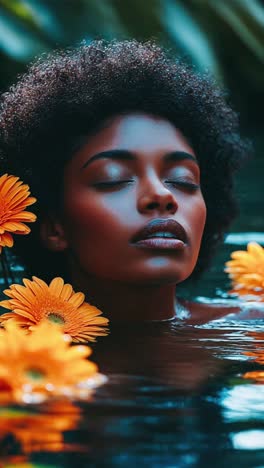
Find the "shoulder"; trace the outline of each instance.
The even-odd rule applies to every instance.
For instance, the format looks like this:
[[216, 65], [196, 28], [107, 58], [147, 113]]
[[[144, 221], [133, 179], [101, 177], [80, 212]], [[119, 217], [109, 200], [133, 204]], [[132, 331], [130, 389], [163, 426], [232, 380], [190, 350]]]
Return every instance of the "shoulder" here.
[[215, 320], [226, 318], [228, 320], [247, 320], [264, 319], [264, 302], [250, 302], [246, 303], [238, 300], [228, 300], [216, 302], [194, 302], [181, 299], [177, 302], [189, 312], [188, 317], [186, 317], [186, 323], [200, 324]]

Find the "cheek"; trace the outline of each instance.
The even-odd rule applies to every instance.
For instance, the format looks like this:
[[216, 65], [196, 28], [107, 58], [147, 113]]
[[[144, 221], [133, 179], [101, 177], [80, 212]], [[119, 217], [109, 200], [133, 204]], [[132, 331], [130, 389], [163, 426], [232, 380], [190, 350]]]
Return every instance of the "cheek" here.
[[179, 202], [179, 219], [183, 221], [184, 227], [186, 228], [190, 243], [193, 252], [199, 249], [204, 229], [206, 218], [206, 206], [203, 197], [201, 193], [191, 197], [183, 197]]
[[187, 223], [191, 226], [195, 225], [199, 228], [204, 226], [206, 217], [206, 207], [204, 199], [201, 192], [191, 195], [187, 195], [183, 192], [177, 195], [178, 210], [175, 215], [177, 218], [177, 212], [181, 216], [185, 218]]
[[195, 205], [193, 210], [194, 214], [194, 222], [197, 226], [197, 228], [200, 232], [203, 231], [205, 224], [206, 219], [206, 215], [207, 211], [205, 203], [203, 199], [202, 199]]
[[[129, 261], [127, 248], [129, 239], [131, 234], [127, 225], [127, 211], [125, 216], [115, 203], [106, 202], [96, 197], [78, 197], [78, 199], [70, 199], [65, 203], [66, 211], [65, 215], [66, 221], [66, 228], [69, 246], [76, 265], [81, 266], [82, 271], [99, 277], [112, 279], [116, 277], [120, 279], [120, 268]], [[117, 259], [122, 259], [122, 261], [117, 261]]]
[[201, 241], [205, 225], [206, 219], [206, 215], [207, 211], [205, 203], [203, 198], [201, 196], [201, 198], [197, 200], [194, 204], [192, 208], [191, 215], [191, 234], [193, 241], [196, 245], [200, 246]]
[[71, 242], [76, 243], [76, 247], [78, 247], [77, 242], [82, 242], [82, 246], [83, 248], [83, 243], [97, 245], [102, 241], [106, 241], [111, 239], [115, 239], [117, 235], [121, 232], [121, 220], [119, 216], [120, 211], [112, 206], [95, 197], [87, 195], [81, 196], [81, 195], [75, 198], [67, 197], [65, 199], [65, 216], [67, 228]]

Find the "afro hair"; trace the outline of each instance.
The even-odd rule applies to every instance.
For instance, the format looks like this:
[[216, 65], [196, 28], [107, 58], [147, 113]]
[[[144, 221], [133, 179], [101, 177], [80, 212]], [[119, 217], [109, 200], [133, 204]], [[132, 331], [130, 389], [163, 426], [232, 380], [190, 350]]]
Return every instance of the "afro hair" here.
[[206, 269], [218, 242], [222, 239], [237, 210], [233, 194], [233, 173], [251, 150], [250, 143], [240, 138], [237, 114], [226, 103], [223, 90], [216, 86], [209, 76], [200, 76], [192, 68], [178, 60], [154, 42], [139, 42], [135, 40], [117, 41], [100, 40], [65, 51], [58, 51], [48, 56], [39, 58], [10, 90], [2, 96], [0, 107], [0, 162], [1, 172], [7, 172], [18, 176], [30, 186], [33, 194], [38, 200], [35, 211], [39, 220], [33, 227], [30, 235], [17, 240], [15, 249], [29, 274], [37, 274], [47, 280], [57, 275], [66, 275], [64, 255], [47, 251], [40, 242], [39, 229], [42, 216], [57, 205], [61, 198], [63, 167], [73, 155], [83, 136], [87, 136], [109, 117], [123, 113], [139, 111], [168, 119], [174, 126], [180, 129], [194, 149], [201, 169], [201, 186], [207, 209], [207, 219], [198, 260], [192, 278]]

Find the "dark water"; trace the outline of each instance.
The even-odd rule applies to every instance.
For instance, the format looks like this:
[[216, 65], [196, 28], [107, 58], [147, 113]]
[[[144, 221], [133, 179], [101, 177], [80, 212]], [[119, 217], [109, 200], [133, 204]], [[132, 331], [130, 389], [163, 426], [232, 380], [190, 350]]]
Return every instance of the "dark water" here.
[[[227, 318], [210, 322], [204, 325], [188, 326], [178, 320], [162, 323], [112, 326], [111, 334], [94, 344], [93, 359], [100, 365], [100, 371], [108, 376], [108, 382], [96, 391], [90, 401], [72, 405], [63, 403], [51, 411], [47, 404], [32, 409], [36, 422], [21, 423], [19, 431], [2, 433], [1, 449], [3, 461], [11, 460], [10, 455], [21, 455], [24, 451], [22, 441], [27, 440], [26, 459], [37, 466], [62, 467], [151, 467], [155, 468], [194, 467], [208, 468], [215, 467], [264, 467], [264, 386], [260, 380], [260, 373], [253, 379], [245, 378], [245, 374], [253, 371], [264, 372], [264, 329], [262, 319], [238, 321]], [[38, 415], [44, 413], [46, 420], [38, 422]], [[19, 458], [13, 458], [14, 466], [19, 466]], [[36, 439], [36, 434], [39, 430], [41, 436]], [[58, 433], [62, 438], [58, 444]], [[0, 435], [1, 431], [1, 415], [0, 411]]]
[[[264, 467], [264, 386], [255, 381], [243, 378], [246, 372], [259, 370], [264, 367], [256, 361], [258, 356], [264, 356], [263, 338], [264, 334], [261, 320], [250, 322], [215, 321], [208, 325], [185, 327], [176, 322], [168, 324], [154, 324], [128, 330], [114, 329], [110, 337], [97, 343], [93, 358], [101, 364], [101, 371], [108, 375], [109, 382], [96, 391], [91, 401], [80, 405], [82, 412], [75, 429], [64, 431], [64, 446], [57, 452], [56, 444], [43, 435], [42, 447], [28, 458], [33, 462], [59, 467], [124, 467], [209, 467]], [[10, 451], [20, 453], [20, 446], [9, 440]], [[55, 412], [50, 421], [51, 429], [56, 419], [62, 415]], [[247, 356], [247, 352], [255, 352], [255, 358]], [[64, 418], [68, 409], [66, 405]], [[33, 451], [37, 448], [32, 444]]]

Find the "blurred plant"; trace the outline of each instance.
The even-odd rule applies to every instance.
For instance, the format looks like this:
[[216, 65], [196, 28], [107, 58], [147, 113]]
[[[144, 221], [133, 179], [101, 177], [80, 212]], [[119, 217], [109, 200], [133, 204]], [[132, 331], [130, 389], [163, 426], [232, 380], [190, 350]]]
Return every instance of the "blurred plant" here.
[[55, 48], [77, 44], [82, 40], [89, 41], [95, 37], [114, 38], [124, 38], [135, 37], [139, 39], [155, 38], [173, 48], [176, 54], [181, 54], [195, 64], [201, 71], [208, 70], [219, 79], [223, 78], [232, 89], [234, 99], [238, 104], [238, 108], [242, 110], [254, 109], [254, 120], [256, 120], [256, 109], [259, 109], [259, 118], [262, 114], [259, 99], [263, 96], [264, 80], [263, 68], [264, 54], [264, 8], [259, 0], [220, 0], [151, 0], [143, 2], [139, 0], [75, 0], [68, 0], [62, 4], [61, 0], [0, 0], [0, 61], [5, 66], [2, 67], [0, 87], [5, 88], [14, 80], [16, 74], [24, 70], [27, 63], [40, 53], [50, 51]]

